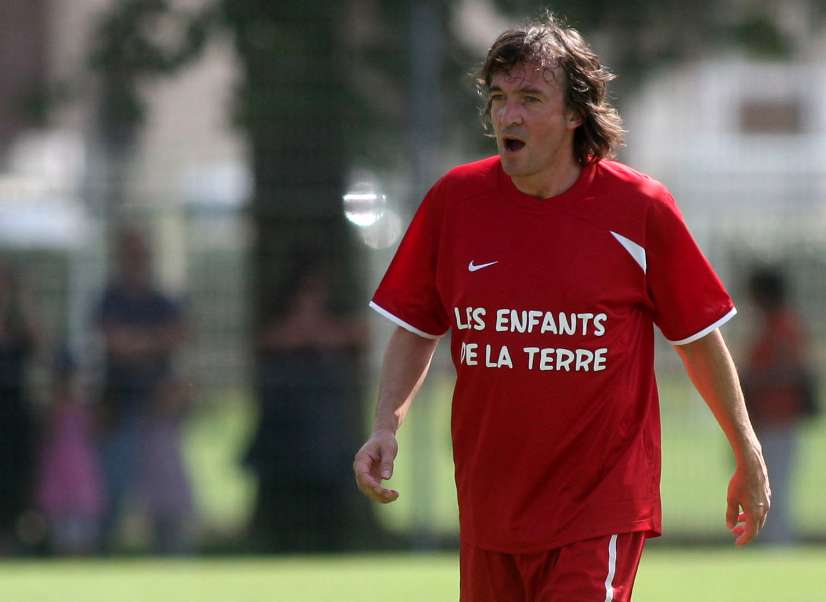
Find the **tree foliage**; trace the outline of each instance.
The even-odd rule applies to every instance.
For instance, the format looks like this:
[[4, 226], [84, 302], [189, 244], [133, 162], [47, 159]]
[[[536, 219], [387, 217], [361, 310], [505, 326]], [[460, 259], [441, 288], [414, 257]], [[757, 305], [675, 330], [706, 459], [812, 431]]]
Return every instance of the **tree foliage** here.
[[172, 74], [199, 54], [205, 44], [213, 17], [212, 11], [192, 13], [182, 11], [166, 0], [119, 0], [98, 22], [88, 60], [90, 68], [100, 76], [101, 124], [104, 136], [113, 138], [124, 137], [131, 141], [133, 130], [141, 125], [145, 116], [145, 101], [140, 91], [140, 84], [152, 77]]
[[772, 17], [769, 5], [701, 0], [686, 2], [679, 0], [632, 0], [627, 2], [559, 0], [549, 3], [536, 0], [495, 0], [500, 10], [512, 15], [538, 15], [549, 9], [560, 15], [572, 26], [580, 30], [619, 77], [613, 86], [622, 98], [637, 88], [645, 76], [666, 65], [710, 56], [717, 51], [734, 48], [765, 57], [788, 58], [795, 50], [793, 42]]

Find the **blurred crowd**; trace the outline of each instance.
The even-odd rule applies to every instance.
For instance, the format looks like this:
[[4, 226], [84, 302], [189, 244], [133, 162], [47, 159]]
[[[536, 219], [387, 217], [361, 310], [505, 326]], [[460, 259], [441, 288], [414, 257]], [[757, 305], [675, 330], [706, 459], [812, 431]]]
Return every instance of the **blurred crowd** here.
[[[0, 261], [0, 465], [0, 555], [37, 552], [60, 555], [110, 554], [132, 549], [179, 556], [196, 551], [196, 504], [184, 453], [185, 422], [194, 401], [193, 386], [180, 369], [180, 356], [189, 334], [183, 304], [160, 290], [153, 277], [151, 252], [145, 235], [133, 227], [118, 230], [113, 249], [114, 267], [106, 283], [86, 312], [88, 328], [95, 333], [100, 353], [82, 353], [43, 334], [21, 272]], [[257, 485], [242, 549], [266, 552], [330, 551], [382, 545], [383, 530], [352, 482], [350, 464], [362, 430], [361, 363], [367, 340], [364, 319], [345, 317], [333, 309], [329, 267], [319, 249], [294, 249], [265, 309], [264, 322], [254, 342], [258, 367], [254, 390], [256, 426], [236, 462], [253, 476]], [[46, 403], [36, 403], [27, 388], [27, 371], [33, 361], [48, 367], [50, 385]], [[138, 545], [124, 543], [124, 525], [135, 515], [142, 520]]]
[[[148, 525], [149, 549], [158, 554], [186, 554], [193, 549], [194, 501], [182, 449], [182, 424], [192, 400], [191, 389], [175, 369], [175, 356], [185, 339], [185, 322], [182, 307], [153, 284], [150, 251], [144, 236], [136, 229], [127, 228], [118, 233], [115, 270], [89, 312], [89, 325], [99, 336], [102, 349], [101, 381], [93, 388], [74, 349], [45, 337], [21, 275], [6, 263], [0, 263], [0, 473], [0, 555], [38, 550], [64, 555], [108, 553], [117, 549], [125, 509], [134, 502]], [[51, 384], [45, 407], [33, 404], [27, 385], [27, 367], [35, 358], [47, 358]]]
[[[123, 551], [124, 518], [138, 513], [144, 524], [142, 549], [158, 554], [181, 555], [196, 551], [196, 505], [183, 445], [185, 422], [194, 401], [193, 385], [180, 370], [178, 358], [187, 339], [186, 313], [181, 303], [159, 289], [153, 278], [151, 251], [144, 234], [128, 227], [117, 232], [112, 273], [87, 310], [87, 327], [95, 333], [101, 353], [89, 358], [44, 334], [22, 272], [0, 257], [0, 555], [37, 552], [60, 555], [106, 554]], [[254, 476], [257, 485], [246, 534], [246, 548], [261, 552], [331, 551], [387, 544], [390, 538], [352, 485], [350, 463], [361, 432], [363, 390], [358, 382], [367, 339], [365, 321], [331, 310], [333, 293], [328, 266], [318, 249], [298, 249], [286, 264], [256, 338], [257, 375], [255, 379], [256, 425], [238, 462]], [[750, 338], [738, 362], [749, 412], [763, 446], [774, 492], [772, 511], [761, 541], [789, 545], [797, 540], [792, 519], [792, 486], [800, 426], [819, 411], [805, 323], [791, 303], [785, 274], [774, 267], [755, 268], [746, 283], [754, 313]], [[33, 403], [26, 372], [35, 360], [48, 367], [50, 387], [44, 403]]]

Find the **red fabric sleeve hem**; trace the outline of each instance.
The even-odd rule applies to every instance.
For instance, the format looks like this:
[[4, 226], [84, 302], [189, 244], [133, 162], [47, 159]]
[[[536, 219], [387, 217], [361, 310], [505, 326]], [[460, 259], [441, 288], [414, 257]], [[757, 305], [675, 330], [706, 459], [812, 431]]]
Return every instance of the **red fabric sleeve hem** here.
[[677, 340], [665, 339], [673, 345], [685, 345], [696, 341], [711, 333], [713, 331], [726, 323], [737, 314], [736, 308], [732, 307], [726, 314], [708, 326], [697, 332], [687, 337]]
[[446, 333], [438, 334], [432, 334], [420, 329], [390, 312], [379, 305], [375, 301], [371, 301], [369, 307], [384, 317], [412, 333], [425, 338], [432, 339], [438, 339]]

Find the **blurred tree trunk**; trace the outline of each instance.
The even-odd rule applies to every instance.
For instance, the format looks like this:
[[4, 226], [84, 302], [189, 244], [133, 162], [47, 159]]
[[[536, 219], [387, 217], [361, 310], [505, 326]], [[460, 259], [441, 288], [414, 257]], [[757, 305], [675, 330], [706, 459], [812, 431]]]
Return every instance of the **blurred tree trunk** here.
[[[252, 343], [274, 322], [293, 290], [283, 290], [284, 274], [302, 273], [298, 263], [320, 263], [335, 313], [342, 318], [365, 311], [366, 295], [359, 277], [360, 253], [342, 210], [349, 160], [344, 131], [347, 126], [348, 91], [342, 28], [346, 3], [297, 0], [226, 0], [222, 5], [224, 21], [230, 29], [243, 74], [237, 96], [237, 121], [248, 139], [255, 184], [251, 213], [253, 239], [251, 263]], [[318, 428], [309, 435], [315, 447], [329, 446], [338, 457], [337, 485], [331, 494], [314, 492], [312, 468], [306, 456], [306, 486], [297, 479], [281, 478], [278, 487], [293, 488], [294, 501], [306, 496], [305, 513], [319, 513], [290, 535], [279, 517], [259, 514], [286, 512], [289, 500], [280, 508], [258, 508], [252, 527], [264, 532], [254, 534], [262, 551], [293, 551], [325, 548], [362, 547], [376, 541], [379, 531], [370, 508], [352, 483], [350, 464], [364, 434], [364, 371], [359, 357], [340, 358], [347, 368], [350, 391], [335, 402], [339, 407], [326, 409], [317, 399], [305, 399], [304, 405], [318, 403], [318, 409], [296, 407], [296, 424], [317, 411]], [[269, 458], [270, 466], [259, 470], [259, 505], [270, 503], [262, 496], [263, 472], [284, 475], [290, 472], [281, 459]], [[268, 383], [267, 370], [277, 369], [259, 349], [254, 367], [256, 383]], [[338, 423], [334, 442], [324, 434], [323, 421], [330, 420], [333, 413]], [[257, 393], [262, 417], [265, 404], [272, 405], [263, 386]], [[329, 498], [327, 511], [313, 499], [321, 495]], [[282, 494], [275, 490], [270, 497], [275, 505]], [[276, 436], [266, 432], [262, 423], [260, 437]], [[302, 462], [300, 451], [289, 462]]]
[[[338, 33], [341, 17], [340, 3], [308, 3], [302, 0], [228, 0], [223, 9], [234, 40], [243, 75], [237, 98], [237, 121], [248, 139], [255, 184], [251, 218], [255, 234], [253, 264], [255, 293], [254, 322], [260, 326], [269, 314], [272, 288], [291, 249], [309, 243], [324, 246], [339, 271], [352, 273], [356, 253], [341, 208], [347, 165], [343, 136], [346, 89]], [[351, 299], [360, 293], [352, 281], [344, 288]]]

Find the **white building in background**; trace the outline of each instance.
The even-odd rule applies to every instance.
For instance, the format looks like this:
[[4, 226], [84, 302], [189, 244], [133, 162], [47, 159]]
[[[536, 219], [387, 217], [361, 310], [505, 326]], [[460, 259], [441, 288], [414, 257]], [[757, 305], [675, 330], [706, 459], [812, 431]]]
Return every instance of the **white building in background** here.
[[817, 210], [826, 202], [826, 65], [814, 63], [758, 63], [729, 59], [683, 66], [650, 79], [625, 115], [630, 132], [627, 159], [633, 164], [667, 181], [688, 211], [713, 209], [718, 216], [733, 214], [751, 219], [766, 213], [802, 214]]
[[[826, 65], [823, 61], [801, 62], [753, 62], [740, 58], [727, 58], [676, 67], [650, 79], [625, 111], [629, 145], [623, 159], [667, 184], [676, 197], [696, 237], [711, 258], [741, 305], [746, 299], [743, 286], [749, 268], [756, 262], [772, 262], [788, 270], [795, 298], [810, 321], [816, 339], [826, 342], [826, 325], [821, 307], [826, 303], [826, 109]], [[731, 326], [735, 336], [748, 330], [748, 318]]]

